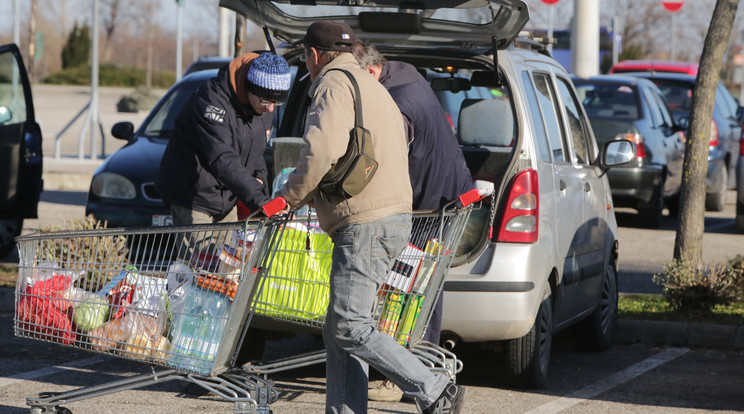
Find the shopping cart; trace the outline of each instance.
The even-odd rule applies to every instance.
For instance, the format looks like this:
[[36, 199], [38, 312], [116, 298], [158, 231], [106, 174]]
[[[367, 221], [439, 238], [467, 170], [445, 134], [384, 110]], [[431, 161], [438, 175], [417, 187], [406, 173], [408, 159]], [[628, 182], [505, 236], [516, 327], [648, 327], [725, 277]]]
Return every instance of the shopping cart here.
[[[260, 220], [250, 219], [240, 223], [167, 227], [105, 229], [53, 232], [18, 237], [19, 261], [15, 300], [14, 332], [16, 336], [57, 343], [94, 352], [109, 354], [150, 364], [153, 372], [122, 380], [57, 394], [45, 393], [26, 399], [32, 413], [61, 413], [70, 412], [62, 404], [172, 380], [180, 380], [195, 383], [234, 404], [234, 413], [270, 413], [269, 404], [278, 398], [278, 393], [269, 381], [235, 367], [237, 351], [250, 319], [250, 305], [262, 275], [261, 262], [265, 256], [272, 229], [266, 218]], [[268, 216], [284, 207], [272, 203], [263, 209]]]
[[[376, 305], [373, 314], [379, 330], [387, 333], [412, 352], [433, 371], [444, 373], [453, 379], [462, 369], [462, 362], [450, 351], [422, 339], [443, 286], [445, 276], [451, 264], [475, 201], [482, 199], [477, 190], [473, 190], [436, 211], [417, 211], [413, 213], [413, 227], [407, 246], [395, 262], [386, 281], [378, 291]], [[320, 333], [324, 324], [329, 298], [329, 278], [333, 245], [331, 238], [320, 230], [312, 216], [273, 220], [267, 224], [267, 235], [271, 238], [262, 267], [264, 271], [254, 299], [252, 314], [254, 319], [252, 325], [272, 330]], [[324, 349], [269, 361], [253, 361], [241, 367], [247, 372], [264, 376], [274, 373], [324, 362], [326, 358]]]

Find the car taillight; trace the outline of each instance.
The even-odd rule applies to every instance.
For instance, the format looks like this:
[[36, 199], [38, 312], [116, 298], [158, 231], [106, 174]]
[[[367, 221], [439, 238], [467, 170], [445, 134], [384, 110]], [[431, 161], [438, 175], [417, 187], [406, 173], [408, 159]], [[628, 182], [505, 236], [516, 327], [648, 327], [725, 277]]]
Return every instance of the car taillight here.
[[636, 159], [645, 159], [647, 155], [646, 152], [643, 138], [641, 137], [639, 133], [635, 132], [629, 132], [624, 134], [620, 134], [615, 137], [615, 140], [629, 140], [635, 143], [636, 147]]
[[719, 132], [715, 120], [712, 120], [711, 125], [711, 130], [710, 135], [709, 146], [714, 147], [718, 145], [719, 143]]
[[744, 137], [742, 137], [740, 141], [740, 156], [744, 156]]
[[537, 241], [538, 233], [539, 198], [538, 175], [535, 169], [527, 169], [517, 173], [510, 186], [506, 207], [501, 223], [497, 241], [504, 242], [533, 243]]

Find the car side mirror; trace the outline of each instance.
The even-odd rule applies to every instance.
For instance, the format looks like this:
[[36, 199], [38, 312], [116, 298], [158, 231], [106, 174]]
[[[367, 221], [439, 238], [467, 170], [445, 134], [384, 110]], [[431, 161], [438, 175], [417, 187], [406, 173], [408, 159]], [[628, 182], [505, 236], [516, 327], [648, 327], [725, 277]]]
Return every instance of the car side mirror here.
[[4, 106], [0, 106], [0, 123], [5, 123], [11, 120], [12, 118], [12, 113], [9, 108], [8, 108]]
[[129, 141], [133, 138], [134, 132], [134, 125], [130, 122], [125, 121], [123, 122], [119, 122], [113, 125], [111, 131], [112, 136], [116, 138], [124, 140]]
[[689, 127], [689, 116], [681, 116], [677, 122], [677, 123], [679, 130], [683, 131], [687, 131]]
[[602, 165], [605, 169], [626, 164], [633, 160], [636, 155], [636, 144], [628, 140], [614, 140], [605, 144], [603, 148], [601, 161]]

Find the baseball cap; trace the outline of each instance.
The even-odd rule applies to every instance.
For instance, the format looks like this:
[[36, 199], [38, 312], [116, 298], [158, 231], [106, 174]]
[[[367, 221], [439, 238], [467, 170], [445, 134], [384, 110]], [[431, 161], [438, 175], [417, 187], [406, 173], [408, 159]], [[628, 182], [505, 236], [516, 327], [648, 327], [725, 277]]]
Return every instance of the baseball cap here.
[[352, 52], [354, 44], [356, 43], [356, 37], [349, 25], [341, 22], [322, 21], [318, 21], [311, 24], [308, 28], [305, 36], [294, 44], [303, 44], [307, 47], [312, 47], [319, 50], [348, 52]]

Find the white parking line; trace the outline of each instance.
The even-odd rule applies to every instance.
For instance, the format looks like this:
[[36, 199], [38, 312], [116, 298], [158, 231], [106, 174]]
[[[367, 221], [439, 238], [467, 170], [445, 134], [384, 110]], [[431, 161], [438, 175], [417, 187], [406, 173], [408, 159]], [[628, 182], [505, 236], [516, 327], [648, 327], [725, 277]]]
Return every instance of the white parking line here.
[[677, 358], [689, 352], [689, 349], [681, 348], [673, 348], [650, 357], [623, 370], [607, 377], [564, 397], [559, 398], [527, 412], [527, 414], [543, 414], [558, 413], [594, 397], [643, 374], [648, 371]]
[[73, 361], [66, 364], [55, 366], [47, 367], [35, 370], [12, 375], [4, 378], [0, 378], [0, 388], [19, 382], [53, 374], [63, 371], [83, 367], [105, 361], [104, 357], [97, 356], [81, 360]]

